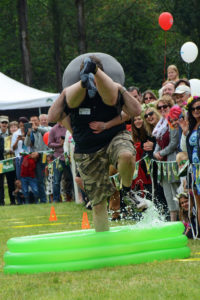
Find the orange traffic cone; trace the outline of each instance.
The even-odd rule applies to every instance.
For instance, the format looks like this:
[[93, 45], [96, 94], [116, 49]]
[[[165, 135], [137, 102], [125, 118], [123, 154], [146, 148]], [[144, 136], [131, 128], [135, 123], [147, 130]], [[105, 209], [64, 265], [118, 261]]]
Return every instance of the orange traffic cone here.
[[57, 218], [54, 207], [52, 205], [49, 219], [49, 221], [57, 221]]
[[87, 214], [87, 212], [83, 212], [82, 223], [82, 229], [90, 229], [90, 226]]

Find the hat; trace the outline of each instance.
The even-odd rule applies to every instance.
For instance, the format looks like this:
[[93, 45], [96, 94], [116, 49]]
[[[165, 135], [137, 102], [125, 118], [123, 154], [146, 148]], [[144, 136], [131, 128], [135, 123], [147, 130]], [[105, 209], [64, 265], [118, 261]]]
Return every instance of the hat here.
[[2, 122], [6, 122], [9, 123], [9, 121], [8, 116], [2, 116], [4, 115], [0, 116], [0, 120], [1, 124]]
[[175, 94], [182, 94], [186, 92], [189, 94], [191, 94], [191, 90], [190, 87], [189, 87], [185, 85], [181, 85], [177, 87], [174, 93]]

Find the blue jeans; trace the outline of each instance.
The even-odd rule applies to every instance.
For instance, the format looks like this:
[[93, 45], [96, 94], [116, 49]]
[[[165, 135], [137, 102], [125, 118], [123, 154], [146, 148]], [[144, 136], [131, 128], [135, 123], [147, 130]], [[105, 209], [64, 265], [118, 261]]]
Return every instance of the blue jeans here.
[[38, 162], [37, 160], [36, 167], [36, 174], [38, 189], [40, 201], [40, 203], [45, 203], [47, 202], [46, 198], [45, 185], [45, 165], [43, 162], [42, 164], [41, 157]]
[[21, 180], [20, 172], [21, 172], [22, 157], [16, 157], [15, 162], [16, 174], [16, 178], [20, 180]]
[[66, 168], [65, 162], [61, 160], [59, 160], [59, 165], [62, 167], [62, 170], [56, 166], [58, 163], [55, 162], [57, 161], [54, 161], [53, 166], [53, 201], [56, 202], [60, 202], [60, 188], [61, 178], [63, 173], [63, 169]]
[[38, 200], [38, 195], [39, 197], [38, 190], [37, 180], [36, 178], [26, 177], [21, 177], [22, 189], [24, 196], [26, 205], [27, 204], [29, 203], [29, 186], [30, 186], [32, 191], [34, 195], [35, 201], [36, 203]]

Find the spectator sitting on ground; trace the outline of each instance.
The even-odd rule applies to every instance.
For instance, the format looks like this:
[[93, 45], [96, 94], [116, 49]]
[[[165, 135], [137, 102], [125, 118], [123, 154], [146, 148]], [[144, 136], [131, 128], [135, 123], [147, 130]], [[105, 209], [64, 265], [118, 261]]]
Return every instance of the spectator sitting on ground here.
[[16, 181], [15, 179], [15, 191], [14, 189], [13, 194], [15, 197], [18, 205], [20, 205], [24, 204], [24, 195], [22, 191], [22, 186], [21, 181], [17, 179]]

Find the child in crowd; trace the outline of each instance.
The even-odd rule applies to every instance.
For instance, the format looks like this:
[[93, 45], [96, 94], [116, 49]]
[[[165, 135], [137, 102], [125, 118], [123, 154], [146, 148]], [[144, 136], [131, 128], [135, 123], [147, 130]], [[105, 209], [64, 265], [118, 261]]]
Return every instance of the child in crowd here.
[[176, 156], [176, 161], [178, 165], [178, 176], [179, 174], [181, 184], [180, 185], [177, 191], [179, 193], [180, 193], [185, 190], [186, 190], [187, 186], [187, 169], [189, 162], [187, 152], [179, 152]]
[[167, 81], [173, 81], [175, 82], [179, 80], [179, 73], [178, 68], [174, 65], [169, 65], [167, 69], [167, 77], [168, 75]]
[[21, 175], [22, 189], [25, 200], [25, 204], [31, 203], [30, 202], [29, 187], [31, 187], [32, 193], [33, 191], [35, 203], [38, 203], [38, 188], [36, 176], [35, 172], [36, 170], [36, 161], [38, 160], [39, 156], [38, 152], [34, 152], [30, 154], [24, 156], [23, 159], [21, 166]]
[[196, 223], [197, 225], [196, 216], [196, 208], [195, 210], [193, 195], [190, 195], [190, 200], [191, 198], [190, 205], [189, 204], [189, 194], [186, 192], [182, 192], [176, 196], [176, 200], [178, 200], [180, 210], [179, 211], [179, 217], [180, 221], [182, 221], [185, 227], [185, 229], [184, 234], [189, 238], [193, 238], [193, 235], [197, 235], [196, 234], [197, 229], [199, 234], [199, 228], [197, 228]]
[[45, 168], [45, 173], [46, 181], [45, 179], [46, 187], [46, 191], [47, 199], [49, 199], [49, 202], [53, 203], [53, 162], [52, 164], [53, 160], [53, 155], [49, 154], [51, 155], [47, 155], [47, 164]]
[[22, 190], [22, 185], [20, 180], [15, 180], [15, 190], [13, 191], [13, 195], [15, 196], [17, 204], [20, 205], [22, 205], [24, 202], [24, 196]]

